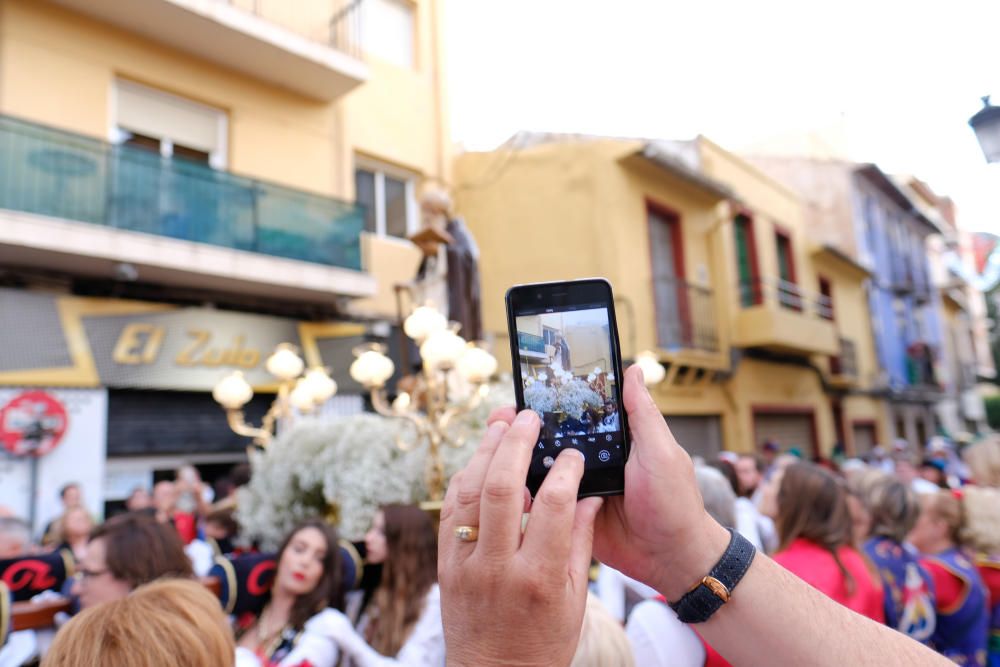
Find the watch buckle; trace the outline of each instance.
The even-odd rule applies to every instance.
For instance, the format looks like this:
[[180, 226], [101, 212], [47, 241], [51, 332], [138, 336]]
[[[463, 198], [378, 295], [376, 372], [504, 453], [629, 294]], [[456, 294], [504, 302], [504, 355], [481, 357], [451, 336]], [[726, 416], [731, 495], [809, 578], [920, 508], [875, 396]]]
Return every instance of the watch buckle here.
[[728, 602], [730, 598], [730, 591], [721, 581], [711, 576], [705, 576], [700, 583], [707, 588], [724, 603]]

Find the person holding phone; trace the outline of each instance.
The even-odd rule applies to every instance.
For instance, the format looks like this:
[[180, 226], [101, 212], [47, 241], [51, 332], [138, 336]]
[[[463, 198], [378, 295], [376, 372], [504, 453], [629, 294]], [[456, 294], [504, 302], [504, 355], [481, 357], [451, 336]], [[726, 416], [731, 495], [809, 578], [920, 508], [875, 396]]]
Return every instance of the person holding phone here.
[[[675, 440], [643, 383], [641, 369], [629, 368], [622, 384], [632, 451], [624, 467], [624, 495], [578, 499], [585, 458], [572, 447], [560, 452], [532, 501], [526, 500], [525, 483], [541, 425], [536, 413], [508, 408], [492, 413], [487, 433], [468, 465], [451, 480], [441, 513], [439, 570], [447, 661], [450, 666], [535, 665], [569, 665], [577, 644], [585, 607], [591, 556], [656, 589], [670, 602], [679, 601], [695, 587], [700, 595], [720, 578], [732, 580], [715, 567], [729, 562], [732, 534], [707, 514], [696, 484], [691, 459]], [[839, 605], [762, 554], [739, 553], [736, 560], [744, 569], [739, 581], [717, 596], [710, 616], [696, 625], [698, 632], [732, 664], [759, 664], [763, 655], [774, 665], [947, 665], [952, 663], [910, 638]], [[522, 514], [528, 505], [531, 515], [522, 531]]]

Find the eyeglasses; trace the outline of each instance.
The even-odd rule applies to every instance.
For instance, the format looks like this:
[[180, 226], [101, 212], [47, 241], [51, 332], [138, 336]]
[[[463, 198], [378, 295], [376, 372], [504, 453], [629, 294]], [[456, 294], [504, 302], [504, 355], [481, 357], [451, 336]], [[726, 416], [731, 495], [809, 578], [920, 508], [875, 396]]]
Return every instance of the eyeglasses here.
[[76, 573], [76, 578], [83, 582], [100, 576], [108, 573], [110, 570], [106, 569], [102, 570], [95, 570], [79, 569]]

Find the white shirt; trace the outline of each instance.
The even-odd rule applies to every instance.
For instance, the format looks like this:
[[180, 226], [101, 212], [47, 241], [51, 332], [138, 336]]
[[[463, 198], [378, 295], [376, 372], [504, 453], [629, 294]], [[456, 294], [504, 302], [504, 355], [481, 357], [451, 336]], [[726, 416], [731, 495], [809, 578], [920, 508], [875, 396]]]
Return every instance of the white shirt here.
[[734, 507], [736, 516], [736, 530], [756, 547], [759, 551], [763, 551], [763, 541], [760, 528], [760, 520], [762, 516], [757, 508], [749, 498], [741, 497], [737, 497]]
[[625, 629], [633, 650], [636, 665], [643, 667], [703, 667], [706, 657], [704, 647], [694, 631], [681, 622], [673, 611], [665, 604], [656, 600], [647, 600], [637, 605], [632, 612]]
[[[408, 638], [395, 656], [384, 656], [374, 650], [354, 628], [344, 614], [332, 609], [327, 609], [311, 619], [304, 628], [306, 632], [322, 635], [336, 644], [354, 667], [443, 667], [445, 663], [445, 646], [440, 603], [440, 589], [435, 583], [427, 593], [423, 609]], [[293, 652], [284, 662], [292, 663]]]
[[611, 615], [620, 622], [625, 622], [627, 610], [627, 592], [631, 592], [644, 599], [655, 597], [659, 594], [652, 588], [636, 580], [630, 578], [616, 570], [601, 563], [594, 587], [594, 592]]

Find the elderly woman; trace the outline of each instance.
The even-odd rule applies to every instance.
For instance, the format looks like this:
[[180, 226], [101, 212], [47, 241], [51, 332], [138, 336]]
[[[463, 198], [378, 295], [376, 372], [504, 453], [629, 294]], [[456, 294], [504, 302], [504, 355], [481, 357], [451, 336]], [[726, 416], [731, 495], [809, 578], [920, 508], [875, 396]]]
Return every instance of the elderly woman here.
[[890, 476], [879, 473], [880, 478], [863, 490], [863, 499], [871, 519], [870, 537], [863, 543], [863, 551], [878, 570], [884, 590], [885, 623], [922, 643], [928, 643], [934, 630], [936, 619], [932, 577], [919, 561], [919, 555], [903, 544], [907, 535], [916, 523], [920, 510], [918, 499], [908, 485]]

